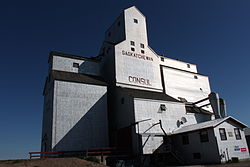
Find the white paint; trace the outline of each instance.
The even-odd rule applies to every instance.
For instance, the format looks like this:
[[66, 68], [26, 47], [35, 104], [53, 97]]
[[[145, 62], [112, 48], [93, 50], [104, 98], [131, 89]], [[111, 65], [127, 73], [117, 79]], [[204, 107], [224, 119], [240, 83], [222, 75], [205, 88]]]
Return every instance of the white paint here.
[[[226, 158], [232, 159], [230, 158], [234, 157], [238, 157], [239, 159], [243, 159], [250, 158], [249, 156], [248, 147], [246, 141], [245, 135], [243, 129], [238, 126], [238, 125], [231, 121], [226, 121], [222, 123], [215, 128], [214, 129], [214, 133], [216, 137], [220, 154], [221, 154], [224, 152], [226, 153], [226, 157], [227, 155], [230, 156]], [[228, 140], [221, 140], [219, 132], [219, 128], [225, 128], [227, 139]], [[234, 131], [234, 128], [240, 128], [241, 139], [239, 140], [236, 139]], [[239, 146], [239, 148], [246, 148], [246, 151], [242, 152], [243, 151], [236, 151], [234, 150], [235, 146]], [[233, 136], [229, 137], [228, 132], [232, 132]], [[222, 162], [226, 160], [227, 159], [222, 159]]]
[[[77, 59], [70, 58], [58, 56], [53, 55], [52, 68], [51, 70], [65, 71], [66, 72], [80, 73], [94, 75], [98, 75], [100, 74], [99, 69], [99, 64], [96, 62], [88, 61]], [[77, 63], [79, 64], [79, 68], [73, 67], [73, 63]]]
[[76, 150], [99, 147], [107, 147], [108, 145], [107, 106], [107, 96], [106, 94], [107, 90], [106, 86], [101, 86], [86, 84], [69, 82], [59, 81], [55, 81], [54, 96], [53, 119], [53, 126], [52, 145], [53, 151], [64, 150]]

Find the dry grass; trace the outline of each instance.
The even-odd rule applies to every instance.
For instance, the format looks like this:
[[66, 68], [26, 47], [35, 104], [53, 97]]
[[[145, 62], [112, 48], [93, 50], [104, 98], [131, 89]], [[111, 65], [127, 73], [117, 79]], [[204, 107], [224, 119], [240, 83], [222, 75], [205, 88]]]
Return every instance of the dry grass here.
[[91, 162], [77, 158], [49, 158], [47, 159], [41, 159], [23, 160], [10, 160], [0, 161], [0, 167], [105, 167], [105, 166], [100, 164]]

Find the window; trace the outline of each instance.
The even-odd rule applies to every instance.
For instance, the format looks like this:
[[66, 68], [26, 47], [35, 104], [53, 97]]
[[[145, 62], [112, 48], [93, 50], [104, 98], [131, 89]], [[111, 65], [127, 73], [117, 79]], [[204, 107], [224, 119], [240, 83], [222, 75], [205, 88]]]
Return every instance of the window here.
[[164, 61], [164, 58], [162, 57], [161, 56], [161, 61], [165, 62]]
[[134, 19], [134, 23], [138, 23], [138, 20], [136, 19]]
[[195, 75], [194, 78], [197, 79], [199, 78]]
[[166, 107], [165, 104], [161, 104], [160, 107], [160, 112], [166, 111]]
[[239, 130], [239, 128], [234, 128], [234, 132], [235, 134], [236, 140], [241, 140], [240, 128]]
[[190, 64], [187, 64], [187, 68], [190, 68]]
[[200, 131], [200, 142], [209, 142], [209, 139], [207, 130], [202, 130], [204, 131]]
[[185, 145], [189, 144], [189, 138], [188, 134], [184, 134], [186, 135], [182, 135], [182, 141], [183, 145]]
[[79, 68], [79, 63], [73, 63], [73, 67], [78, 68]]
[[131, 47], [131, 51], [135, 51], [135, 48]]
[[142, 48], [144, 48], [144, 44], [141, 43], [140, 46]]
[[193, 159], [201, 159], [201, 154], [199, 153], [193, 153]]
[[106, 52], [108, 53], [106, 54], [108, 54], [110, 50], [109, 46]]
[[146, 52], [143, 50], [141, 50], [141, 53], [144, 54]]
[[221, 140], [227, 140], [227, 138], [225, 128], [219, 128], [219, 131]]
[[130, 41], [130, 44], [133, 46], [135, 46], [135, 42], [134, 41]]

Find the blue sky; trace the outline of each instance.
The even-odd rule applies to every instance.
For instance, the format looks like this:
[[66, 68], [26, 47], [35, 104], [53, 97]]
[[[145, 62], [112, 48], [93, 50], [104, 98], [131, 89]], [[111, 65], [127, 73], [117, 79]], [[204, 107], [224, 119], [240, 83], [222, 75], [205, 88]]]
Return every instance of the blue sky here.
[[48, 69], [47, 62], [49, 52], [53, 50], [88, 57], [96, 56], [104, 38], [104, 33], [123, 9], [135, 5], [147, 18], [149, 44], [158, 54], [162, 54], [168, 57], [196, 64], [200, 73], [209, 76], [212, 90], [219, 93], [226, 100], [228, 113], [250, 126], [250, 117], [248, 105], [250, 101], [250, 80], [249, 76], [250, 68], [250, 21], [250, 0], [156, 0], [152, 1], [132, 0], [93, 0], [89, 1], [77, 0], [68, 1], [60, 0], [45, 0], [41, 1], [21, 0], [1, 0], [0, 5], [0, 72], [1, 76], [0, 89], [1, 94], [0, 99], [1, 108], [0, 125], [0, 159], [28, 158], [28, 151], [40, 151], [40, 144], [43, 100], [42, 92]]

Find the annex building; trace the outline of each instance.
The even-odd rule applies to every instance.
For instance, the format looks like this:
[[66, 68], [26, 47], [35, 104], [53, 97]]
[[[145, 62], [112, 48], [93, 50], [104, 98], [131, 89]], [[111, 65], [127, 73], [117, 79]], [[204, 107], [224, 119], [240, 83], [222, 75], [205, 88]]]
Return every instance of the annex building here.
[[104, 41], [97, 56], [93, 58], [89, 58], [51, 51], [48, 62], [49, 70], [44, 89], [44, 106], [41, 151], [59, 151], [82, 150], [90, 148], [116, 147], [128, 155], [150, 157], [154, 155], [171, 156], [183, 164], [216, 163], [225, 162], [233, 158], [244, 159], [249, 158], [249, 153], [243, 129], [247, 127], [245, 124], [226, 114], [225, 101], [218, 94], [211, 91], [208, 77], [199, 73], [195, 64], [180, 61], [158, 55], [148, 44], [146, 18], [137, 8], [133, 6], [123, 11], [106, 32]]

